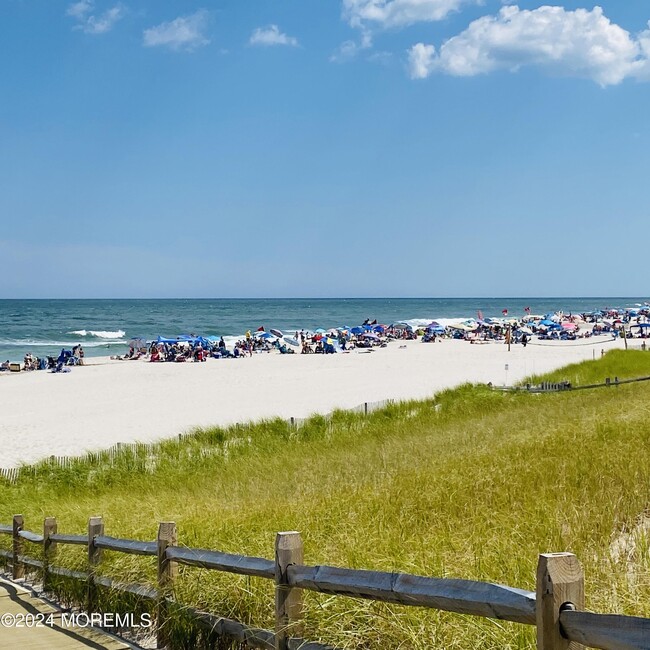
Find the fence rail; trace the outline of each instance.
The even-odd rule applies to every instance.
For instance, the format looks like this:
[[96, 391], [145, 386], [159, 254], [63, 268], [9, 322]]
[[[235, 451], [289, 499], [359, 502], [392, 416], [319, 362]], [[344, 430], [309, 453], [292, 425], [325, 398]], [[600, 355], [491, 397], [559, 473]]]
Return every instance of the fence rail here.
[[[0, 556], [11, 565], [13, 579], [24, 579], [25, 567], [38, 570], [46, 587], [54, 575], [88, 583], [86, 606], [89, 612], [97, 611], [97, 587], [133, 594], [155, 602], [157, 615], [158, 648], [171, 647], [169, 606], [174, 603], [173, 588], [179, 564], [213, 570], [275, 580], [275, 631], [268, 631], [186, 607], [196, 624], [208, 626], [212, 633], [256, 647], [277, 650], [333, 650], [330, 646], [302, 640], [302, 590], [426, 608], [536, 625], [538, 650], [567, 650], [569, 641], [604, 650], [650, 650], [650, 619], [619, 615], [584, 612], [584, 581], [582, 569], [576, 557], [569, 553], [541, 554], [538, 561], [536, 593], [501, 585], [469, 580], [436, 578], [397, 573], [304, 565], [301, 535], [296, 532], [281, 532], [276, 535], [274, 560], [178, 546], [176, 527], [173, 522], [160, 522], [156, 541], [151, 542], [105, 536], [102, 518], [90, 517], [87, 535], [66, 535], [57, 533], [56, 519], [45, 518], [42, 534], [25, 530], [23, 517], [15, 514], [12, 525], [0, 525], [0, 534], [12, 535], [12, 551], [0, 551]], [[101, 560], [101, 549], [124, 553], [157, 557], [159, 585], [125, 584], [97, 574], [97, 566]], [[88, 571], [76, 571], [52, 565], [58, 543], [84, 545], [88, 548]], [[25, 541], [42, 548], [40, 559], [24, 555]], [[582, 646], [571, 644], [571, 650], [576, 650]]]
[[[107, 449], [88, 453], [82, 456], [57, 456], [51, 455], [39, 463], [8, 468], [0, 468], [0, 478], [10, 483], [15, 483], [23, 476], [33, 475], [36, 469], [45, 464], [54, 468], [67, 468], [77, 461], [94, 461], [103, 466], [113, 466], [120, 457], [129, 452], [137, 454], [141, 453], [149, 455], [154, 454], [160, 447], [161, 442], [145, 443], [138, 442], [130, 443], [119, 442]], [[350, 409], [349, 412], [361, 413], [367, 416], [394, 403], [393, 398], [374, 402], [366, 402]], [[308, 422], [309, 418], [302, 418], [290, 417], [286, 421], [291, 427], [299, 428]], [[178, 434], [178, 441], [194, 437], [193, 433]], [[331, 419], [332, 414], [328, 413], [323, 417]], [[3, 531], [0, 526], [0, 534], [8, 531]]]
[[599, 388], [607, 388], [632, 383], [650, 381], [650, 376], [646, 376], [637, 378], [623, 379], [606, 377], [602, 383], [588, 384], [574, 386], [569, 381], [555, 382], [543, 382], [535, 386], [528, 384], [521, 386], [492, 386], [493, 390], [512, 392], [528, 392], [533, 393], [556, 392], [581, 390]]

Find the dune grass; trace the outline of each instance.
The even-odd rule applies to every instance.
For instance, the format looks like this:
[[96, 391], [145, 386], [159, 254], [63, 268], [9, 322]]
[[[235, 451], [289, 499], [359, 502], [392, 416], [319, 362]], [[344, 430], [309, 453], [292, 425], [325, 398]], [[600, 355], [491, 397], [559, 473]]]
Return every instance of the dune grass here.
[[[199, 431], [190, 440], [162, 442], [154, 454], [125, 451], [111, 467], [101, 454], [59, 469], [40, 464], [34, 476], [0, 488], [0, 522], [8, 524], [14, 512], [24, 513], [27, 529], [39, 530], [44, 516], [57, 516], [60, 532], [84, 532], [89, 515], [102, 514], [108, 535], [153, 540], [159, 520], [176, 520], [181, 544], [272, 558], [275, 532], [282, 530], [301, 530], [305, 546], [305, 562], [491, 581], [532, 590], [539, 552], [573, 551], [585, 568], [588, 609], [650, 616], [650, 424], [650, 382], [584, 391], [552, 394], [500, 393], [483, 386], [465, 386], [436, 395], [432, 400], [395, 404], [369, 416], [338, 411], [330, 418], [314, 417], [297, 430], [278, 420], [236, 427]], [[307, 593], [305, 637], [349, 649], [410, 648], [534, 648], [533, 627], [419, 609]], [[273, 600], [272, 582], [182, 567], [177, 594], [183, 602], [262, 627], [272, 627]], [[532, 381], [571, 381], [574, 385], [602, 381], [606, 376], [623, 378], [650, 375], [650, 353], [615, 351], [598, 360], [570, 366]], [[107, 553], [101, 571], [127, 581], [155, 580], [153, 560]], [[82, 550], [63, 549], [59, 562], [83, 568]]]

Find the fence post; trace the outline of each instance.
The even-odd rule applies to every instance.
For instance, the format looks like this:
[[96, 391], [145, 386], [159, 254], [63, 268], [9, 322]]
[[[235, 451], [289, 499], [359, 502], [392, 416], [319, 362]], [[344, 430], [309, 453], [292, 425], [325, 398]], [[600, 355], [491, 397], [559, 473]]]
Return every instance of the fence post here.
[[177, 575], [177, 563], [166, 558], [166, 551], [168, 547], [177, 545], [177, 530], [175, 522], [160, 522], [158, 531], [157, 542], [158, 574], [158, 584], [159, 590], [157, 608], [157, 648], [167, 648], [170, 642], [169, 628], [167, 622], [168, 609], [167, 604], [167, 598], [171, 595], [173, 588], [173, 583]]
[[95, 546], [95, 537], [103, 535], [104, 531], [104, 525], [101, 517], [90, 517], [88, 524], [88, 571], [87, 610], [88, 614], [91, 614], [97, 610], [97, 588], [95, 582], [96, 567], [100, 563], [102, 556], [102, 549]]
[[51, 540], [50, 536], [57, 533], [57, 525], [56, 518], [52, 517], [47, 517], [44, 519], [43, 530], [43, 590], [48, 592], [49, 586], [49, 566], [56, 553], [57, 546], [56, 542]]
[[23, 515], [13, 515], [13, 543], [12, 548], [13, 552], [12, 563], [12, 577], [14, 580], [24, 578], [24, 574], [25, 570], [23, 562], [19, 560], [19, 556], [23, 556], [23, 540], [19, 534], [23, 529], [24, 523]]
[[578, 610], [584, 610], [584, 577], [582, 568], [575, 555], [568, 553], [540, 554], [537, 568], [536, 599], [537, 650], [584, 650], [584, 645], [575, 642], [571, 642], [562, 635], [560, 623], [560, 610], [570, 602]]
[[302, 594], [300, 589], [292, 588], [288, 585], [287, 568], [291, 565], [299, 565], [303, 563], [303, 546], [300, 533], [294, 531], [290, 532], [279, 532], [276, 537], [275, 548], [275, 650], [289, 650], [289, 639], [300, 635], [299, 623], [302, 616]]

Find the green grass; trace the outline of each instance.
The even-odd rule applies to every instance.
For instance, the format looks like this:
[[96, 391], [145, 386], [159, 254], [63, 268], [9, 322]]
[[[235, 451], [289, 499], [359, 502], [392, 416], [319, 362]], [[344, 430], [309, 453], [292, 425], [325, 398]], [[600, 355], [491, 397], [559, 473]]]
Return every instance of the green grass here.
[[[108, 535], [153, 540], [159, 520], [176, 520], [181, 544], [271, 558], [276, 531], [301, 530], [305, 546], [305, 562], [498, 582], [533, 591], [538, 553], [565, 550], [575, 552], [585, 568], [588, 609], [650, 616], [650, 546], [644, 522], [650, 506], [650, 382], [586, 391], [551, 394], [503, 393], [468, 385], [439, 394], [433, 400], [395, 404], [368, 417], [339, 411], [330, 419], [315, 417], [297, 431], [278, 421], [198, 432], [191, 440], [163, 442], [155, 454], [124, 452], [111, 467], [100, 454], [59, 470], [40, 464], [34, 476], [0, 488], [0, 522], [9, 523], [12, 513], [24, 513], [27, 529], [39, 530], [44, 516], [57, 516], [60, 532], [84, 532], [89, 515], [103, 514]], [[305, 637], [349, 649], [409, 648], [418, 649], [535, 648], [533, 627], [419, 609], [307, 593]], [[271, 582], [182, 567], [177, 594], [183, 602], [262, 627], [272, 627], [273, 587]], [[606, 376], [623, 378], [650, 375], [650, 353], [610, 352], [601, 360], [574, 365], [532, 381], [570, 381], [575, 384], [601, 382]], [[156, 580], [153, 560], [107, 553], [101, 570], [126, 581]], [[62, 549], [58, 562], [83, 568], [83, 549]]]

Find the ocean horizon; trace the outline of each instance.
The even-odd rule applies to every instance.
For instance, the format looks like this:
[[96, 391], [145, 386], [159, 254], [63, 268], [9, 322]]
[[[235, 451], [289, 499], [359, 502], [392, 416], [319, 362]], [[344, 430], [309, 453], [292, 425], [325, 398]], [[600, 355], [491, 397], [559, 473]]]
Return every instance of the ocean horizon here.
[[499, 317], [505, 308], [510, 316], [524, 316], [526, 307], [534, 314], [545, 314], [550, 312], [581, 313], [595, 310], [632, 307], [647, 302], [647, 297], [586, 296], [576, 297], [348, 298], [163, 298], [122, 299], [106, 298], [84, 299], [64, 298], [0, 299], [0, 359], [20, 362], [27, 352], [37, 356], [56, 356], [61, 350], [81, 343], [88, 357], [120, 354], [128, 350], [128, 341], [136, 337], [151, 341], [158, 336], [173, 337], [183, 334], [222, 336], [229, 345], [250, 330], [260, 327], [279, 329], [288, 332], [357, 325], [368, 319], [386, 324], [406, 322], [413, 326], [425, 325], [433, 320], [441, 321], [474, 318], [480, 313], [485, 317]]

